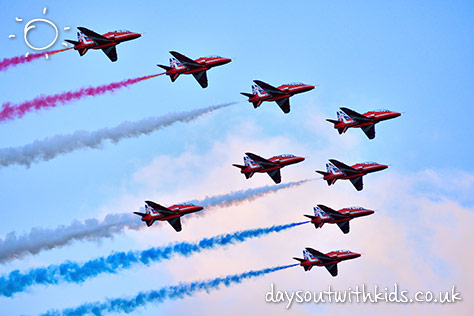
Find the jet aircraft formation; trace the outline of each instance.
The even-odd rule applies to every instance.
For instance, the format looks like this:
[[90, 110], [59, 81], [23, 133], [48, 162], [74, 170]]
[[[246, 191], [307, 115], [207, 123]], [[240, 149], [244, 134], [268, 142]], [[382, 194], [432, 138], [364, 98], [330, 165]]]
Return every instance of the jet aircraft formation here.
[[[229, 63], [233, 59], [222, 57], [217, 55], [192, 59], [176, 51], [171, 51], [170, 66], [156, 65], [165, 70], [164, 74], [170, 77], [171, 82], [175, 82], [180, 75], [192, 75], [203, 89], [208, 87], [207, 71], [215, 67]], [[112, 62], [117, 62], [116, 46], [123, 42], [139, 38], [141, 34], [128, 31], [119, 31], [109, 32], [101, 35], [84, 27], [78, 27], [77, 41], [67, 40], [82, 57], [90, 49], [101, 49]], [[290, 98], [296, 94], [313, 90], [316, 86], [297, 82], [283, 84], [277, 87], [260, 80], [254, 80], [251, 93], [241, 92], [256, 109], [261, 106], [264, 101], [275, 101], [282, 111], [286, 114], [290, 113]], [[386, 110], [369, 111], [362, 114], [346, 107], [341, 107], [337, 114], [337, 120], [327, 119], [340, 134], [344, 134], [349, 128], [360, 128], [370, 140], [375, 139], [375, 124], [380, 122], [398, 117], [402, 113]], [[281, 169], [289, 165], [303, 162], [306, 158], [289, 154], [282, 154], [266, 158], [250, 152], [246, 152], [244, 158], [244, 165], [234, 164], [248, 180], [256, 173], [267, 173], [275, 184], [281, 183]], [[387, 165], [371, 162], [357, 163], [351, 166], [334, 159], [329, 159], [325, 171], [316, 170], [331, 187], [338, 180], [349, 180], [358, 192], [363, 190], [363, 175], [387, 169]], [[155, 221], [167, 221], [176, 232], [182, 231], [181, 216], [201, 211], [204, 207], [191, 204], [177, 204], [166, 207], [151, 201], [146, 201], [144, 212], [135, 212], [148, 227], [152, 226]], [[349, 222], [355, 218], [371, 215], [375, 211], [361, 207], [347, 207], [337, 211], [322, 204], [318, 204], [314, 209], [314, 215], [305, 215], [316, 228], [322, 228], [324, 224], [336, 224], [345, 235], [350, 232]], [[306, 271], [311, 270], [313, 266], [324, 266], [333, 277], [338, 275], [338, 263], [342, 261], [356, 258], [362, 256], [357, 253], [345, 250], [332, 251], [325, 254], [317, 250], [308, 247], [303, 250], [303, 258], [295, 258]]]

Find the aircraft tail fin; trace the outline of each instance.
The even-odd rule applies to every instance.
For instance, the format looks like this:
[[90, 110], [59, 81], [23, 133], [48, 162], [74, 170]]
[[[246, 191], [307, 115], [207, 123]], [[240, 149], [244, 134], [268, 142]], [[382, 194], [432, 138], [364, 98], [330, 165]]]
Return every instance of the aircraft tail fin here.
[[173, 57], [169, 59], [170, 63], [170, 67], [173, 68], [179, 68], [183, 67], [182, 63], [175, 58]]
[[257, 163], [249, 157], [247, 156], [245, 156], [243, 157], [244, 161], [244, 165], [247, 166], [253, 167], [253, 166], [257, 165]]
[[303, 256], [305, 260], [308, 259], [315, 261], [316, 259], [316, 257], [311, 254], [308, 250], [304, 249], [303, 252]]
[[[336, 127], [336, 125], [341, 122], [340, 120], [326, 119], [326, 121], [327, 121], [334, 124], [335, 129]], [[340, 134], [344, 133], [347, 129], [348, 128], [342, 128], [341, 127], [337, 128], [337, 129], [339, 133]]]
[[266, 95], [266, 93], [261, 87], [256, 84], [255, 84], [251, 86], [253, 96], [254, 95], [260, 95], [258, 96]]
[[326, 163], [327, 172], [330, 173], [334, 174], [334, 175], [343, 173], [335, 166], [335, 165], [330, 162], [328, 163]]
[[253, 97], [254, 95], [249, 93], [241, 92], [241, 94], [249, 98]]
[[315, 225], [315, 228], [321, 228], [324, 224], [324, 220], [327, 219], [328, 219], [328, 215], [321, 209], [317, 206], [315, 206], [314, 209], [314, 216], [312, 215], [303, 215], [306, 217], [310, 218], [312, 223]]
[[324, 176], [329, 175], [329, 173], [327, 172], [316, 170], [316, 172]]
[[[253, 176], [253, 172], [243, 172], [241, 173], [245, 173], [244, 174], [246, 178], [247, 179], [251, 178]], [[237, 164], [233, 164], [233, 166], [239, 168], [241, 171], [246, 168], [246, 166]]]
[[[74, 49], [78, 50], [79, 55], [82, 56], [88, 51], [88, 48], [84, 48], [76, 49], [76, 48]], [[65, 41], [74, 45], [74, 47], [81, 44], [82, 41], [65, 40]], [[80, 38], [79, 33], [83, 33], [82, 32], [78, 32], [78, 38]]]
[[[169, 71], [174, 69], [177, 68], [174, 63], [171, 62], [171, 59], [173, 59], [172, 57], [170, 60], [170, 65], [172, 66], [168, 66], [157, 64], [157, 66], [163, 69], [168, 72]], [[167, 75], [169, 76], [171, 81], [173, 82], [179, 77], [179, 73], [172, 73]]]
[[319, 206], [314, 206], [313, 209], [315, 217], [322, 219], [324, 219], [329, 218], [328, 214], [322, 210]]
[[78, 42], [80, 42], [84, 43], [88, 41], [90, 41], [89, 37], [86, 36], [82, 31], [78, 31], [77, 34]]
[[[330, 174], [330, 172], [326, 172], [318, 170], [316, 170], [316, 172], [322, 175], [324, 176], [322, 177], [324, 177]], [[327, 181], [328, 185], [329, 186], [335, 182], [335, 180], [329, 179], [325, 180]]]
[[[310, 265], [311, 266], [306, 265], [302, 265], [305, 271], [307, 271], [311, 270], [312, 266]], [[294, 257], [293, 258], [293, 259], [299, 261], [301, 263], [302, 263], [306, 260], [305, 259]]]
[[74, 45], [75, 46], [80, 44], [80, 42], [71, 40], [66, 40], [68, 39], [64, 40], [69, 43]]
[[167, 71], [170, 70], [172, 70], [172, 67], [167, 66], [158, 64], [157, 66]]
[[352, 118], [349, 117], [345, 112], [341, 111], [337, 111], [337, 118], [339, 122], [349, 123], [353, 122]]

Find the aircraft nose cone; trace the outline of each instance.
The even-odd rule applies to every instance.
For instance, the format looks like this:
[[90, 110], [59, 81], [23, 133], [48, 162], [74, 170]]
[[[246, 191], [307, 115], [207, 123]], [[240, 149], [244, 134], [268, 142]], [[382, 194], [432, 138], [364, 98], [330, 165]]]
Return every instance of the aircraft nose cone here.
[[361, 257], [361, 254], [359, 253], [353, 253], [353, 257], [356, 258]]
[[222, 64], [226, 64], [232, 61], [232, 59], [228, 58], [223, 58], [222, 63]]
[[381, 170], [383, 170], [388, 168], [388, 165], [380, 165]]
[[306, 85], [308, 91], [312, 90], [316, 87], [315, 86], [311, 85]]

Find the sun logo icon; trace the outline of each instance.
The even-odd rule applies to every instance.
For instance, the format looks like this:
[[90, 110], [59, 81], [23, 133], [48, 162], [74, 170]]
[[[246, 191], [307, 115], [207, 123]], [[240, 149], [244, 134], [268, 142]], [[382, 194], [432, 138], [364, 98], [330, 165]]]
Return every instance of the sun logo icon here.
[[[49, 48], [54, 44], [55, 44], [58, 38], [58, 29], [56, 25], [51, 21], [44, 18], [36, 18], [28, 21], [24, 27], [24, 33], [23, 37], [25, 42], [27, 46], [34, 50], [39, 51], [43, 51]], [[45, 23], [49, 25], [54, 29], [55, 33], [54, 39], [48, 44], [42, 47], [37, 47], [31, 44], [28, 39], [28, 32], [37, 27], [36, 26], [35, 23]], [[23, 18], [16, 17], [15, 20], [20, 23], [23, 22]], [[16, 38], [16, 34], [10, 34], [8, 38], [12, 39]], [[43, 10], [43, 15], [46, 15], [47, 9], [45, 6]], [[62, 42], [62, 46], [68, 47], [68, 43]], [[64, 27], [65, 32], [66, 31], [70, 30], [70, 27]], [[47, 59], [49, 58], [48, 53], [45, 53], [45, 58]], [[27, 52], [24, 57], [28, 57], [29, 53]], [[52, 55], [51, 51], [49, 54]]]

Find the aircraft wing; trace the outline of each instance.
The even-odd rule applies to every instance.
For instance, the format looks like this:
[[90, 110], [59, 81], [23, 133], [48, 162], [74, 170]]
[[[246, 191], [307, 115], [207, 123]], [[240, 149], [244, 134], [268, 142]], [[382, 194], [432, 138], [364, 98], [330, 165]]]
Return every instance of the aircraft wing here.
[[273, 86], [270, 85], [262, 81], [258, 80], [254, 80], [254, 82], [264, 90], [264, 91], [273, 96], [284, 95], [286, 95], [286, 93]]
[[151, 201], [145, 201], [145, 203], [155, 210], [164, 215], [173, 215], [177, 213], [161, 205]]
[[198, 82], [201, 86], [202, 88], [206, 88], [208, 86], [208, 82], [207, 78], [206, 71], [201, 71], [203, 72], [194, 73], [193, 75], [194, 77]]
[[285, 114], [289, 113], [290, 111], [290, 107], [289, 98], [286, 98], [278, 100], [276, 102]]
[[116, 46], [114, 45], [115, 46], [110, 46], [102, 49], [102, 50], [112, 62], [113, 62], [117, 61], [117, 57]]
[[349, 221], [345, 221], [343, 222], [337, 223], [338, 226], [344, 234], [350, 233], [349, 232], [350, 228]]
[[180, 62], [189, 69], [203, 68], [201, 67], [203, 66], [193, 60], [179, 53], [174, 51], [170, 51], [170, 55], [171, 54]]
[[281, 176], [280, 169], [278, 169], [274, 170], [266, 173], [273, 179], [273, 181], [277, 184], [281, 182]]
[[181, 222], [179, 217], [176, 218], [168, 220], [169, 224], [178, 232], [180, 232], [182, 229]]
[[349, 217], [336, 211], [331, 208], [328, 207], [324, 205], [318, 204], [318, 207], [322, 209], [326, 214], [335, 219], [340, 219], [349, 218]]
[[276, 166], [277, 164], [264, 158], [252, 153], [245, 153], [246, 155], [256, 162], [262, 166], [271, 167]]
[[356, 121], [363, 122], [368, 122], [372, 121], [372, 120], [353, 110], [343, 107], [339, 108], [344, 112], [351, 118]]
[[83, 33], [91, 40], [100, 45], [102, 44], [106, 44], [111, 43], [114, 41], [84, 27], [78, 27], [79, 30]]
[[330, 159], [328, 160], [344, 173], [347, 175], [358, 173], [360, 172], [357, 170], [339, 161], [334, 159]]
[[359, 177], [351, 179], [350, 180], [352, 184], [353, 184], [357, 191], [361, 191], [363, 188], [363, 183], [362, 176], [359, 176]]
[[309, 252], [319, 260], [319, 261], [324, 262], [329, 262], [334, 261], [334, 259], [314, 249], [310, 248], [306, 248], [307, 251]]
[[337, 276], [338, 274], [338, 270], [336, 262], [335, 264], [333, 264], [325, 266], [325, 267], [333, 277]]
[[366, 134], [369, 139], [371, 139], [375, 138], [375, 124], [364, 127], [361, 128], [365, 134]]

